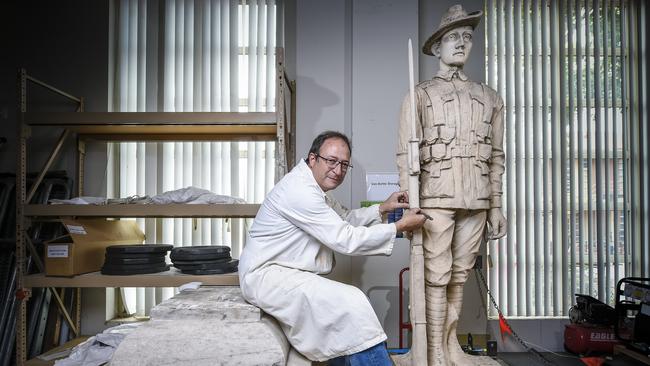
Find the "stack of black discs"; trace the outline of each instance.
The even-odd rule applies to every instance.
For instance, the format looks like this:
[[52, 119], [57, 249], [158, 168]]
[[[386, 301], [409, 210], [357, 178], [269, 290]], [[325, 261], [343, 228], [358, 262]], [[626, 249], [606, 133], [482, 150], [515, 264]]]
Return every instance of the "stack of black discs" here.
[[230, 252], [230, 248], [225, 246], [192, 246], [188, 247], [177, 247], [172, 250], [170, 256], [174, 266], [179, 269], [182, 273], [196, 275], [208, 275], [229, 273], [237, 271], [238, 261], [231, 258]]
[[114, 245], [106, 248], [105, 261], [100, 273], [107, 275], [128, 275], [154, 273], [163, 272], [169, 270], [169, 266], [165, 263], [166, 253], [174, 247], [172, 245], [156, 244], [146, 244], [142, 245]]

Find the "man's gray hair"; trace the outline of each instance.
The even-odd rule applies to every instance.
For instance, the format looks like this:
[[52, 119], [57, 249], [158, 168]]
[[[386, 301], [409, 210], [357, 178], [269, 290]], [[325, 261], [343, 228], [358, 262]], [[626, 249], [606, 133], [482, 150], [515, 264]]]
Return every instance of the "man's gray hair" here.
[[351, 155], [352, 150], [350, 142], [348, 137], [344, 134], [337, 131], [325, 131], [318, 135], [313, 141], [310, 149], [307, 155], [312, 154], [320, 154], [320, 149], [323, 143], [327, 140], [333, 138], [338, 138], [344, 141], [348, 147]]

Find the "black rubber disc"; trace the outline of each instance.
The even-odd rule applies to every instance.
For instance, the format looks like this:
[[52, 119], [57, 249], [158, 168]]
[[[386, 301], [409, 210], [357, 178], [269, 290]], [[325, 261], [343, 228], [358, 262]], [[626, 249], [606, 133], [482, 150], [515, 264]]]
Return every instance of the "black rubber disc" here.
[[230, 256], [230, 248], [225, 246], [192, 246], [190, 247], [178, 247], [171, 250], [170, 258], [174, 261], [179, 260], [183, 261], [196, 260], [209, 260], [226, 258]]
[[181, 270], [181, 272], [185, 274], [196, 275], [212, 275], [230, 273], [237, 272], [238, 260], [234, 260], [228, 263], [229, 265], [219, 269], [212, 269], [200, 270], [202, 269], [194, 270]]
[[106, 253], [104, 258], [117, 259], [131, 259], [152, 258], [165, 258], [166, 254], [165, 251], [161, 253]]
[[151, 257], [135, 258], [124, 258], [106, 257], [104, 263], [112, 265], [140, 265], [157, 264], [161, 264], [165, 263], [165, 256], [149, 256]]
[[128, 271], [136, 269], [153, 269], [160, 268], [166, 266], [166, 263], [162, 263], [144, 264], [117, 264], [105, 263], [103, 268], [107, 268], [112, 270], [121, 271]]
[[217, 259], [209, 260], [177, 260], [173, 261], [174, 266], [175, 265], [179, 265], [183, 266], [186, 265], [207, 264], [221, 264], [226, 263], [231, 261], [233, 259], [229, 256], [226, 257]]
[[102, 268], [101, 273], [107, 275], [130, 275], [141, 274], [156, 273], [168, 271], [170, 267], [168, 265], [159, 266], [146, 268], [136, 268], [125, 270], [118, 270], [113, 267], [109, 267], [105, 266]]
[[165, 253], [173, 249], [173, 245], [159, 244], [138, 244], [134, 245], [116, 245], [110, 246], [106, 248], [106, 254], [131, 254], [138, 253], [142, 254]]
[[216, 263], [190, 264], [182, 264], [174, 263], [175, 267], [183, 271], [188, 270], [210, 270], [227, 269], [232, 267], [231, 261], [224, 261], [226, 262]]

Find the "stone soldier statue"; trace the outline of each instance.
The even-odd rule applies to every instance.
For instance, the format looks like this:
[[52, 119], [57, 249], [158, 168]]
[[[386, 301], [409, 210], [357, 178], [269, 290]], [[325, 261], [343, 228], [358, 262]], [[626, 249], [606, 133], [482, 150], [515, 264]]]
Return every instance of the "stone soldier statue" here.
[[[489, 239], [505, 236], [507, 223], [501, 211], [502, 199], [502, 176], [504, 172], [503, 126], [503, 101], [494, 90], [482, 83], [469, 80], [462, 69], [471, 52], [473, 31], [482, 16], [481, 10], [467, 14], [459, 4], [448, 9], [438, 28], [423, 46], [423, 53], [437, 57], [440, 62], [440, 69], [433, 79], [419, 83], [415, 88], [415, 115], [419, 138], [420, 176], [420, 208], [434, 219], [428, 220], [423, 228], [424, 265], [427, 331], [427, 356], [429, 365], [474, 365], [497, 364], [489, 358], [465, 355], [457, 339], [456, 328], [463, 297], [463, 287], [474, 265], [487, 221], [489, 225]], [[410, 136], [410, 102], [408, 94], [403, 103], [400, 121], [397, 160], [402, 190], [408, 187], [407, 149]]]

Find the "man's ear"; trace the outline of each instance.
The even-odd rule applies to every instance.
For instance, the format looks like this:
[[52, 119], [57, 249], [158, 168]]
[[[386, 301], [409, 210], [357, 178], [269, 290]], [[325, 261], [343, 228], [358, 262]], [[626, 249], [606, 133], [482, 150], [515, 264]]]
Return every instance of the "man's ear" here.
[[315, 160], [315, 155], [313, 153], [309, 153], [307, 159], [307, 165], [311, 168], [312, 168]]

